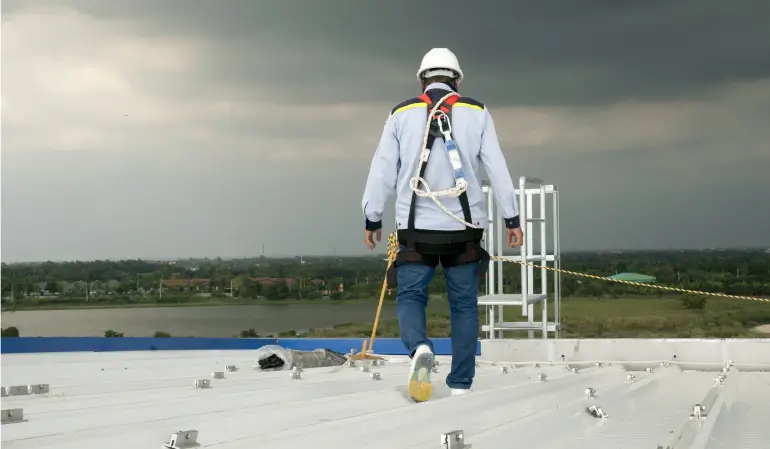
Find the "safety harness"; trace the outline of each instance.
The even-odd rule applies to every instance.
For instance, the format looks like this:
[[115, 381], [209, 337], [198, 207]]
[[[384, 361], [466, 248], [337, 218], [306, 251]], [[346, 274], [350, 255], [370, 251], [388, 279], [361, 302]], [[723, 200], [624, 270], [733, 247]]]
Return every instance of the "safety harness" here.
[[[438, 97], [444, 90], [431, 90], [417, 97], [428, 106], [428, 117], [423, 148], [421, 152], [416, 176], [409, 181], [413, 191], [408, 218], [407, 229], [398, 231], [399, 244], [404, 245], [406, 249], [398, 253], [395, 264], [388, 272], [388, 285], [390, 289], [397, 285], [397, 266], [406, 263], [421, 263], [435, 267], [440, 260], [443, 267], [449, 267], [479, 260], [479, 278], [485, 274], [489, 264], [489, 255], [480, 245], [484, 230], [473, 224], [468, 197], [466, 192], [467, 186], [458, 148], [451, 132], [451, 114], [453, 105], [462, 97], [453, 91]], [[424, 178], [428, 160], [434, 143], [437, 138], [443, 138], [453, 170], [455, 181], [455, 187], [439, 192], [432, 192]], [[415, 225], [415, 210], [418, 196], [431, 198], [445, 213], [466, 226], [463, 231], [416, 230]], [[464, 217], [458, 217], [450, 211], [438, 199], [446, 196], [458, 197]], [[419, 188], [422, 183], [424, 190]]]

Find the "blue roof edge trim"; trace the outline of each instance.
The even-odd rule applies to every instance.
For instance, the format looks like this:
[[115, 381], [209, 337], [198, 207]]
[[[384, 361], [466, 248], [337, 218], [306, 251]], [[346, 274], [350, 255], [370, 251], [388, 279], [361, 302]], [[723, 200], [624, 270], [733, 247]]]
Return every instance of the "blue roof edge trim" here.
[[[342, 353], [348, 353], [351, 349], [355, 349], [358, 353], [361, 349], [364, 338], [332, 338], [324, 339], [302, 338], [278, 338], [278, 345], [288, 349], [302, 350], [327, 349]], [[409, 353], [401, 340], [397, 338], [375, 338], [373, 349], [374, 354], [389, 355], [409, 355]], [[431, 338], [434, 348], [435, 355], [452, 355], [451, 338]], [[477, 340], [476, 345], [476, 356], [481, 355], [481, 342]]]
[[[105, 352], [128, 351], [183, 350], [253, 350], [268, 345], [278, 345], [287, 349], [302, 350], [328, 349], [342, 353], [347, 353], [352, 349], [359, 351], [365, 338], [328, 338], [324, 339], [308, 338], [180, 338], [124, 337], [118, 338], [96, 337], [6, 337], [0, 339], [0, 354], [67, 352]], [[389, 355], [409, 355], [400, 338], [376, 338], [373, 349], [376, 354]], [[451, 355], [451, 338], [436, 338], [431, 339], [434, 345], [435, 355]], [[476, 355], [481, 355], [481, 344], [477, 340]]]

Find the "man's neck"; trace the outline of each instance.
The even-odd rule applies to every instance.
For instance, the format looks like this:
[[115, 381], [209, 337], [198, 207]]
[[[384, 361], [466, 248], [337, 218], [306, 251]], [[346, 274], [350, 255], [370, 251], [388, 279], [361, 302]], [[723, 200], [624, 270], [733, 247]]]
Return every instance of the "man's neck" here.
[[427, 92], [428, 90], [437, 89], [452, 91], [456, 91], [449, 85], [445, 83], [439, 82], [434, 82], [425, 87], [424, 91]]

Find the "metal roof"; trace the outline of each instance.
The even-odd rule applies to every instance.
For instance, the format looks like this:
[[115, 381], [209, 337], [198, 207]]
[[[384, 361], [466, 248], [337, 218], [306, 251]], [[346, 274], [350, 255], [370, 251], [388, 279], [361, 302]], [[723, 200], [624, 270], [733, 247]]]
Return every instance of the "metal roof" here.
[[[440, 356], [433, 397], [428, 403], [410, 404], [405, 393], [407, 360], [400, 356], [388, 357], [385, 366], [372, 366], [369, 373], [348, 366], [305, 370], [297, 380], [287, 372], [254, 371], [254, 351], [163, 351], [8, 354], [1, 356], [3, 386], [49, 384], [49, 393], [2, 397], [2, 410], [22, 408], [24, 422], [2, 424], [2, 446], [15, 449], [132, 449], [161, 448], [177, 430], [198, 430], [198, 447], [223, 449], [286, 448], [441, 448], [440, 435], [460, 428], [473, 449], [527, 447], [545, 448], [638, 449], [661, 448], [746, 449], [770, 447], [770, 373], [770, 340], [497, 340], [484, 342], [473, 393], [451, 398], [442, 380], [448, 371], [449, 358]], [[210, 379], [211, 389], [195, 389], [194, 380]], [[608, 416], [595, 418], [586, 409], [596, 405]], [[214, 371], [224, 372], [224, 379], [211, 379]], [[224, 365], [235, 365], [239, 370], [228, 373]], [[373, 380], [370, 372], [379, 372], [381, 380]]]

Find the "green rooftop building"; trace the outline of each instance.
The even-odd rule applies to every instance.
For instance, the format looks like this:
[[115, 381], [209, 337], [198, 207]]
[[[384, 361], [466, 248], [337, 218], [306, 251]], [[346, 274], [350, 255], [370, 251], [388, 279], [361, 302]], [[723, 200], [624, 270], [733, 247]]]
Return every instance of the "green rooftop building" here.
[[637, 273], [619, 273], [614, 275], [606, 277], [609, 279], [627, 281], [632, 282], [652, 284], [657, 282], [657, 279], [653, 276], [646, 275]]

